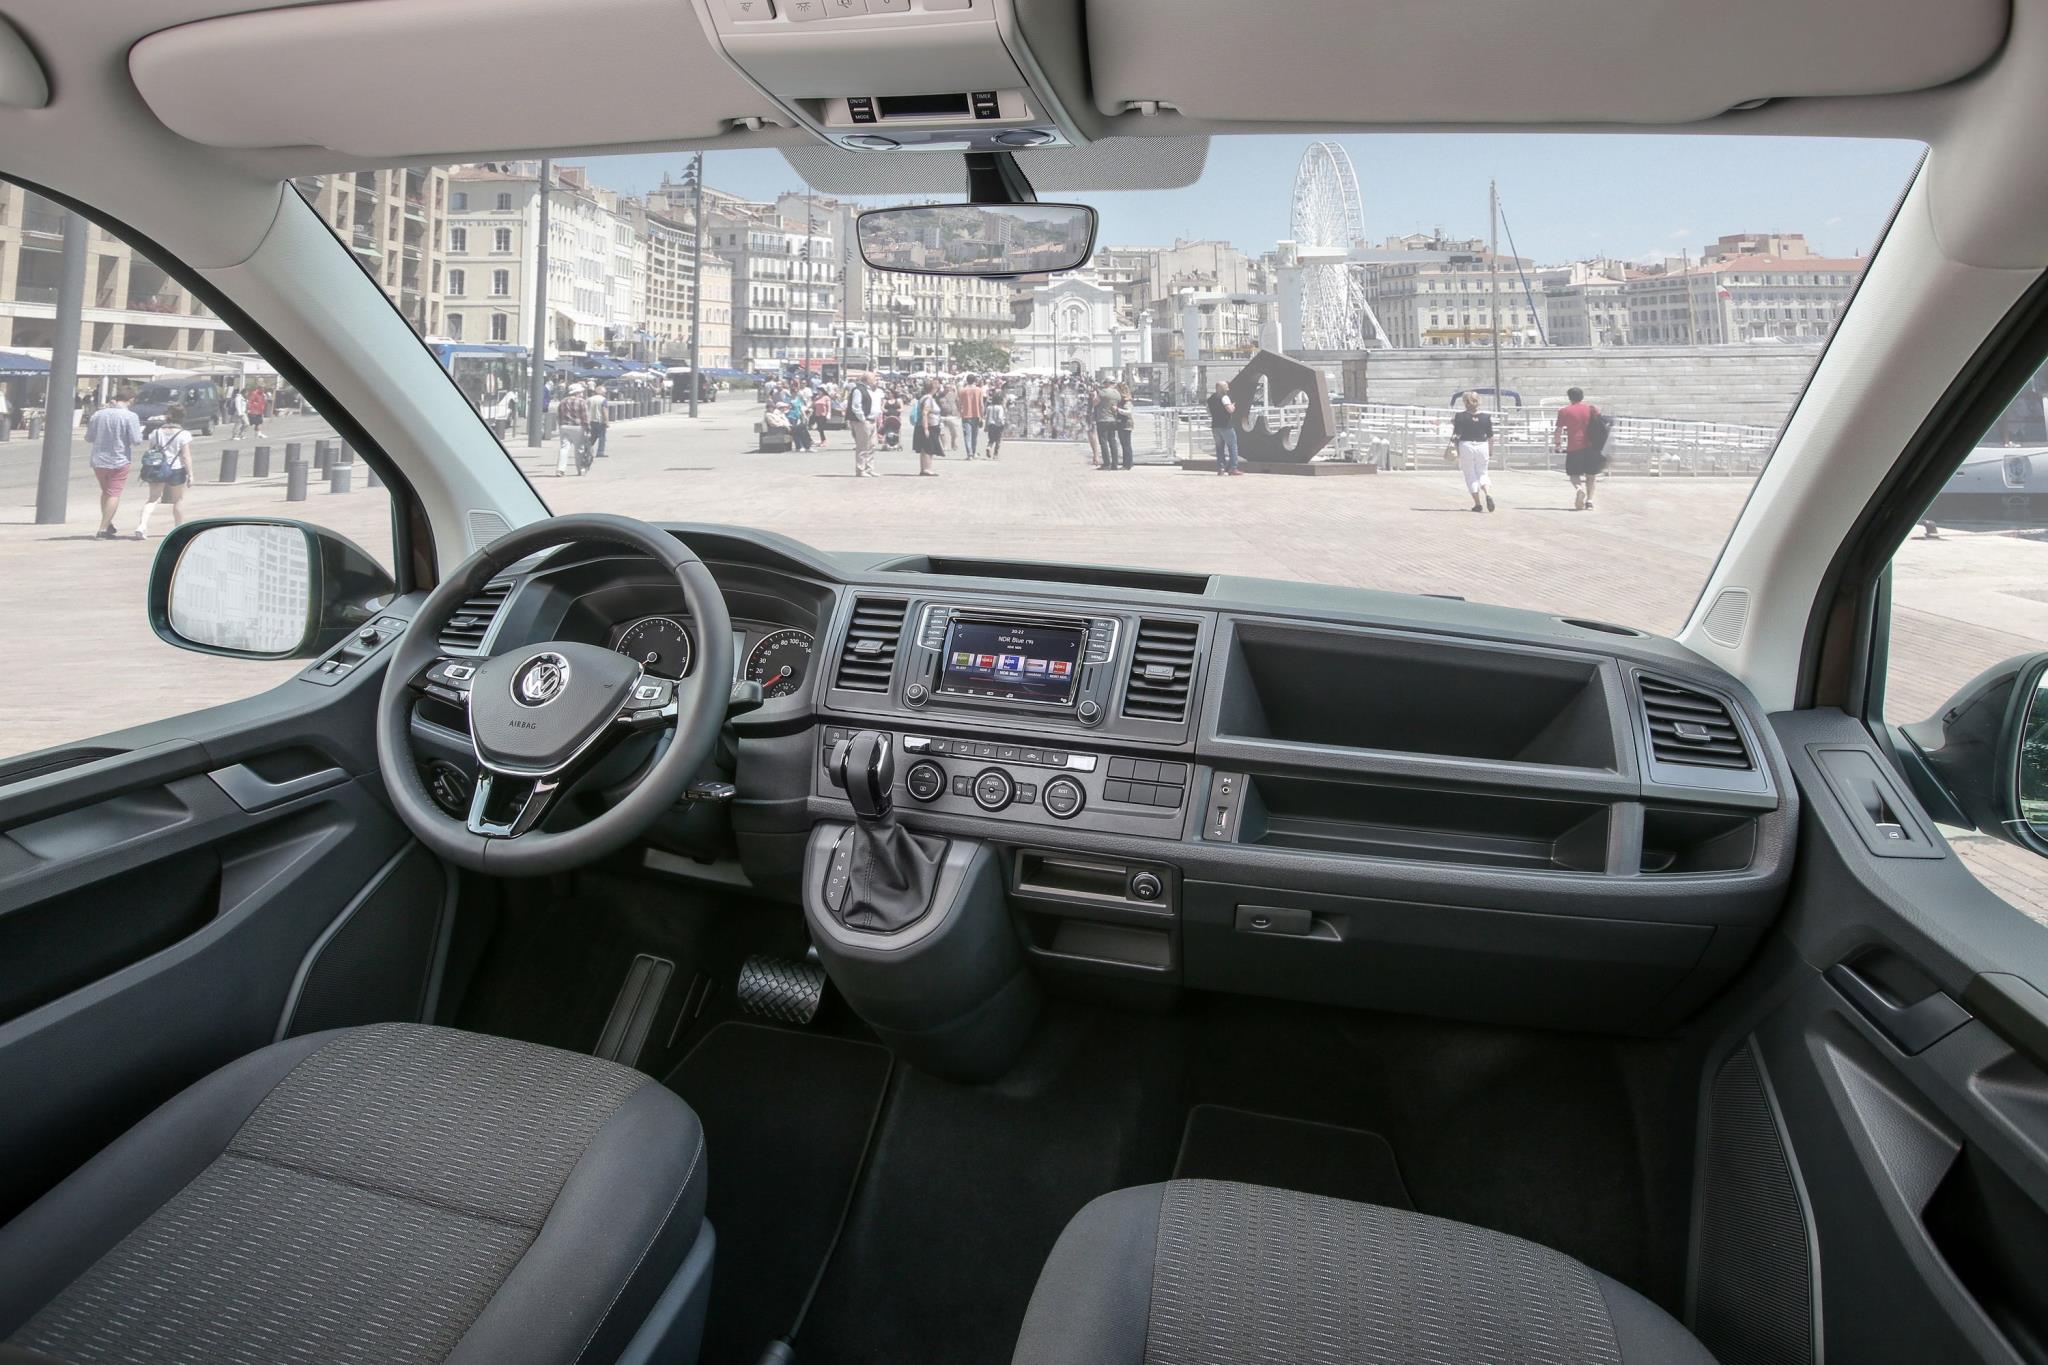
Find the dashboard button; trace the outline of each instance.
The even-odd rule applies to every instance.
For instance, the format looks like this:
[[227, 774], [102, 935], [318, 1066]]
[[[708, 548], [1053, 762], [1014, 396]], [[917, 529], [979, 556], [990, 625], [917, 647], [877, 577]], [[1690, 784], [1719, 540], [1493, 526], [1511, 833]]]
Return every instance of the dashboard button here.
[[1040, 749], [1027, 747], [1020, 750], [1020, 761], [1029, 764], [1036, 765], [1043, 764], [1046, 760], [1044, 751]]
[[1061, 819], [1067, 819], [1079, 813], [1085, 805], [1085, 792], [1077, 781], [1068, 777], [1056, 777], [1046, 784], [1041, 793], [1041, 803], [1049, 814]]
[[953, 795], [965, 797], [972, 795], [972, 780], [966, 775], [962, 774], [953, 776], [951, 780], [951, 790]]
[[921, 802], [929, 802], [938, 798], [946, 789], [946, 775], [939, 765], [928, 760], [921, 760], [910, 767], [905, 779], [907, 789], [912, 797]]
[[1133, 898], [1143, 901], [1152, 901], [1158, 899], [1164, 889], [1159, 877], [1150, 871], [1140, 871], [1131, 878], [1128, 889]]
[[1035, 804], [1038, 797], [1038, 788], [1032, 784], [1019, 784], [1016, 789], [1016, 801], [1021, 804]]
[[1010, 805], [1015, 795], [1015, 785], [1008, 774], [998, 769], [986, 769], [976, 777], [973, 790], [973, 798], [978, 806], [989, 812], [999, 811]]
[[1107, 775], [1111, 778], [1128, 779], [1134, 776], [1135, 761], [1126, 757], [1111, 757], [1107, 769]]
[[973, 746], [973, 756], [977, 758], [992, 759], [996, 757], [996, 746], [990, 744], [978, 743]]
[[1159, 780], [1170, 784], [1185, 785], [1188, 773], [1186, 764], [1171, 762], [1163, 762], [1159, 765]]

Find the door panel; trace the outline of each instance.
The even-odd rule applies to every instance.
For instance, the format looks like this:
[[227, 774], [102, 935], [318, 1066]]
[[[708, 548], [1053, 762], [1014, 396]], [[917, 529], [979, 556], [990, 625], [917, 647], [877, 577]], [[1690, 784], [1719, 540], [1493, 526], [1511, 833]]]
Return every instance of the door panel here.
[[[1724, 1056], [1750, 1049], [1811, 1246], [1808, 1334], [1789, 1319], [1756, 1340], [1729, 1326], [1702, 1332], [1724, 1361], [2048, 1361], [2048, 1182], [2048, 1070], [2032, 1052], [2007, 990], [1989, 1010], [1988, 973], [2048, 982], [2048, 932], [1985, 889], [1937, 839], [1896, 857], [1896, 838], [1865, 828], [1897, 821], [1913, 832], [1933, 826], [1860, 724], [1840, 712], [1816, 710], [1773, 718], [1803, 794], [1801, 858], [1778, 949], [1759, 966], [1760, 999], [1736, 1025]], [[1717, 1232], [1713, 1205], [1755, 1172], [1735, 1166], [1710, 1127], [1702, 1141], [1693, 1318], [1704, 1328], [1742, 1315], [1728, 1275], [1710, 1268], [1701, 1252]], [[1843, 751], [1867, 752], [1886, 788], [1881, 802], [1840, 781]]]
[[427, 1006], [429, 971], [448, 911], [449, 881], [388, 810], [375, 764], [371, 715], [382, 672], [376, 664], [331, 687], [292, 680], [250, 699], [16, 760], [0, 768], [0, 1082], [8, 1120], [0, 1125], [0, 1219], [6, 1219], [156, 1105], [208, 1071], [293, 1031], [387, 1018], [421, 1018]]

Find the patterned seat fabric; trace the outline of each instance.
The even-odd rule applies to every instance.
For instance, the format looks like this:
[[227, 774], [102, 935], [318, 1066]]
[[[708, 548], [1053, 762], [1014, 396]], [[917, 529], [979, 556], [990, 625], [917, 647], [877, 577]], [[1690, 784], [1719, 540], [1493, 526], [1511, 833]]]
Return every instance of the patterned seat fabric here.
[[480, 1035], [394, 1023], [343, 1032], [307, 1056], [256, 1106], [221, 1155], [24, 1324], [11, 1341], [73, 1363], [201, 1361], [277, 1365], [288, 1362], [437, 1361], [447, 1357], [533, 1243], [579, 1159], [614, 1113], [650, 1078], [610, 1062]]

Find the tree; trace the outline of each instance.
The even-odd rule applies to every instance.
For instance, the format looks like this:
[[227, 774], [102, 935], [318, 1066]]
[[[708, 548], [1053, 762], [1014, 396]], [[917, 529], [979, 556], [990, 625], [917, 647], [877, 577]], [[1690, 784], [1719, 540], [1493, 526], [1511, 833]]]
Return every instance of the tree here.
[[990, 340], [965, 340], [951, 343], [950, 356], [956, 368], [970, 372], [1003, 372], [1008, 370], [1011, 360], [1011, 352], [1005, 347]]

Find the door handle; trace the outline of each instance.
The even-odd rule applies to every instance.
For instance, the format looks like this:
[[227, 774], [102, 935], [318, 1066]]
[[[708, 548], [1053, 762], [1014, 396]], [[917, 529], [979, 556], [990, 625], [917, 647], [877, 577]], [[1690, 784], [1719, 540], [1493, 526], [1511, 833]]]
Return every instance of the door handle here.
[[1917, 1055], [1974, 1017], [1962, 1006], [1939, 988], [1910, 1006], [1895, 1002], [1847, 963], [1838, 963], [1826, 969], [1825, 978], [1860, 1014], [1907, 1055]]

